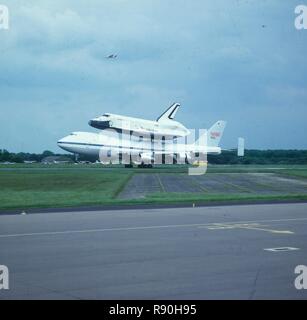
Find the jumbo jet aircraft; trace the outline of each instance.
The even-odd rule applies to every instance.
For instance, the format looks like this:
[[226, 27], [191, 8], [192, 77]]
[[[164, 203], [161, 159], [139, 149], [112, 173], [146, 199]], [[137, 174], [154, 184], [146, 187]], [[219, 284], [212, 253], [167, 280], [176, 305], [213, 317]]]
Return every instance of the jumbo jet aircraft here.
[[162, 137], [167, 140], [172, 139], [175, 137], [184, 137], [190, 134], [190, 131], [180, 123], [174, 120], [176, 114], [180, 106], [180, 103], [174, 103], [155, 121], [153, 121], [137, 118], [130, 117], [108, 113], [101, 116], [93, 119], [89, 121], [89, 125], [95, 128], [103, 130], [108, 129], [113, 129], [122, 132], [122, 131], [131, 132], [135, 135], [143, 135], [147, 136], [154, 135], [155, 138]]
[[100, 131], [99, 133], [79, 132], [75, 132], [65, 137], [58, 141], [58, 146], [67, 151], [75, 154], [84, 155], [89, 157], [98, 159], [103, 163], [122, 163], [131, 166], [135, 164], [143, 166], [151, 167], [153, 163], [159, 163], [162, 156], [182, 161], [181, 163], [193, 163], [196, 154], [199, 160], [199, 154], [203, 155], [212, 154], [221, 154], [221, 149], [219, 143], [226, 125], [226, 121], [218, 121], [194, 143], [180, 143], [179, 139], [170, 140], [164, 141], [160, 139], [143, 139], [142, 135], [137, 138], [132, 135], [125, 135], [116, 133], [112, 135], [108, 134], [107, 130]]

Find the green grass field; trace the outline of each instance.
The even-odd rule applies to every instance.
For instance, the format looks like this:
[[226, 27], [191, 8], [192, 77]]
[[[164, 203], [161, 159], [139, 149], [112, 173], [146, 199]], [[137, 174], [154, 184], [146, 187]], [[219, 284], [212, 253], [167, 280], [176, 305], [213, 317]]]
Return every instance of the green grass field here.
[[21, 208], [46, 207], [57, 207], [87, 205], [98, 205], [108, 201], [112, 201], [124, 186], [131, 174], [127, 172], [111, 172], [86, 170], [76, 171], [62, 169], [46, 170], [40, 169], [38, 170], [28, 170], [0, 171], [0, 209]]
[[[208, 201], [268, 200], [293, 199], [307, 200], [306, 194], [262, 195], [211, 194], [167, 193], [152, 194], [143, 199], [133, 200], [118, 200], [117, 196], [132, 175], [144, 172], [149, 173], [183, 173], [187, 172], [187, 166], [163, 166], [151, 169], [126, 169], [121, 166], [101, 168], [101, 165], [50, 165], [46, 166], [38, 164], [34, 165], [0, 165], [0, 210], [15, 209], [68, 207], [96, 205], [152, 203], [194, 203]], [[292, 176], [303, 180], [307, 179], [307, 166], [288, 166], [284, 165], [278, 166], [255, 165], [249, 166], [240, 165], [236, 166], [215, 165], [208, 168], [209, 173], [271, 172], [286, 176]]]

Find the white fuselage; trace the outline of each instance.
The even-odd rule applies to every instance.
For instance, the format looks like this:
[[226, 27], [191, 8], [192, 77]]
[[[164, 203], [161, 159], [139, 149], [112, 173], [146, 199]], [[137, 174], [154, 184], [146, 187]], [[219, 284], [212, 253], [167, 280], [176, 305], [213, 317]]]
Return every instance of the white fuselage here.
[[99, 158], [101, 159], [101, 155], [109, 153], [113, 155], [123, 154], [128, 155], [138, 155], [142, 158], [152, 158], [153, 155], [173, 155], [178, 154], [182, 157], [188, 157], [192, 153], [215, 154], [221, 154], [221, 148], [202, 145], [180, 143], [175, 140], [166, 141], [164, 144], [161, 139], [156, 140], [136, 138], [132, 136], [126, 136], [122, 134], [115, 134], [111, 135], [106, 133], [104, 130], [99, 133], [79, 132], [75, 132], [65, 137], [58, 141], [58, 146], [67, 151], [76, 154]]
[[107, 113], [102, 116], [89, 121], [89, 125], [98, 129], [104, 130], [105, 129], [110, 129], [119, 130], [125, 132], [131, 132], [135, 135], [141, 135], [146, 136], [155, 135], [155, 137], [163, 137], [168, 140], [172, 140], [175, 137], [184, 137], [190, 134], [190, 131], [184, 126], [180, 123], [174, 120], [164, 119], [159, 120], [161, 121], [154, 121], [130, 117], [119, 115]]

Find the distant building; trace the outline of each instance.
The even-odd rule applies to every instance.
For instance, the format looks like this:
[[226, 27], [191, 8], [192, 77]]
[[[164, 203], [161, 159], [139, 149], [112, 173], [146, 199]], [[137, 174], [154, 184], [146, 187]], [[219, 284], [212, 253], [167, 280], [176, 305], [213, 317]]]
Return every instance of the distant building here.
[[43, 158], [41, 162], [44, 164], [57, 164], [70, 163], [74, 162], [68, 157], [64, 156], [46, 156], [48, 157]]

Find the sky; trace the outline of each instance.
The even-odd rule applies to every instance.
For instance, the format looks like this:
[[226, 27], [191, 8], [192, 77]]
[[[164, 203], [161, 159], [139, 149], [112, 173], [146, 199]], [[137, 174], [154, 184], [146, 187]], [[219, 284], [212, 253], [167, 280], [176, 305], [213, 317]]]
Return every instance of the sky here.
[[[195, 0], [191, 1], [181, 0], [41, 0], [0, 0], [1, 4], [9, 8], [9, 30], [0, 29], [0, 147], [13, 152], [41, 152], [45, 150], [61, 152], [56, 141], [74, 131], [98, 131], [88, 126], [88, 121], [107, 112], [155, 120], [173, 102], [182, 103], [175, 119], [192, 129], [209, 128], [216, 120], [227, 120], [227, 125], [222, 142], [222, 148], [235, 148], [238, 136], [246, 138], [247, 149], [307, 149], [307, 30], [297, 30], [294, 25], [296, 6], [307, 0]], [[113, 60], [104, 58], [111, 54], [118, 54], [118, 58]]]

